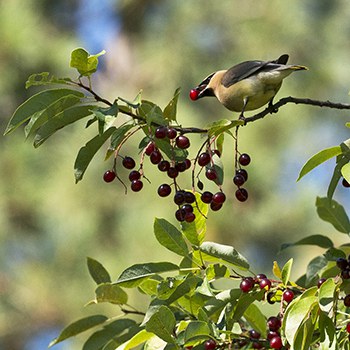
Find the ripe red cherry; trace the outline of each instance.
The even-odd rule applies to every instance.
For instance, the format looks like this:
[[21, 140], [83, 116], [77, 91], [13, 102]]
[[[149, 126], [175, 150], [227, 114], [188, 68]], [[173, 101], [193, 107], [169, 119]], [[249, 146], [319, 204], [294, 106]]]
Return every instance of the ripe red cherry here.
[[167, 137], [170, 139], [175, 139], [177, 135], [177, 131], [173, 128], [168, 128], [167, 131]]
[[185, 221], [189, 223], [193, 222], [195, 219], [195, 214], [192, 212], [186, 212], [185, 217]]
[[191, 89], [189, 95], [190, 99], [194, 101], [198, 99], [199, 91], [200, 90], [195, 89]]
[[350, 333], [350, 322], [348, 322], [346, 326], [346, 329], [347, 333]]
[[248, 179], [248, 174], [246, 170], [244, 169], [237, 169], [236, 171], [236, 175], [240, 175], [244, 177], [243, 178], [245, 179], [246, 182]]
[[249, 155], [244, 153], [240, 155], [239, 159], [239, 163], [244, 166], [246, 166], [250, 163], [251, 159]]
[[278, 317], [272, 316], [267, 320], [267, 325], [269, 329], [269, 330], [274, 331], [278, 331], [280, 329], [281, 325], [281, 321]]
[[245, 293], [249, 292], [254, 286], [254, 282], [252, 278], [245, 278], [241, 281], [240, 285], [240, 289]]
[[167, 173], [168, 177], [172, 178], [176, 178], [178, 176], [179, 172], [175, 167], [170, 167], [167, 171]]
[[235, 193], [235, 194], [236, 197], [239, 201], [244, 202], [248, 199], [248, 194], [247, 190], [243, 188], [239, 188]]
[[178, 135], [175, 140], [177, 147], [181, 148], [182, 149], [186, 149], [190, 147], [190, 143], [189, 139], [186, 136], [182, 135]]
[[143, 184], [141, 180], [133, 180], [131, 183], [131, 190], [135, 192], [137, 192], [141, 190], [143, 186]]
[[103, 180], [108, 183], [113, 181], [116, 177], [116, 175], [114, 171], [112, 170], [108, 170], [104, 173], [103, 178]]
[[175, 213], [175, 216], [177, 220], [181, 222], [185, 221], [186, 211], [182, 209], [178, 209]]
[[171, 191], [171, 187], [167, 184], [163, 184], [159, 186], [158, 191], [158, 195], [161, 197], [165, 197], [170, 195]]
[[261, 335], [257, 330], [253, 329], [252, 328], [249, 332], [250, 338], [255, 339], [259, 339]]
[[294, 296], [294, 295], [293, 291], [292, 291], [288, 289], [284, 291], [282, 296], [283, 300], [287, 302], [288, 303], [289, 303], [293, 300]]
[[183, 191], [177, 191], [174, 196], [174, 203], [178, 205], [179, 205], [183, 204], [185, 200], [184, 193]]
[[207, 204], [211, 203], [213, 196], [212, 192], [206, 191], [202, 193], [201, 198], [201, 199], [203, 203], [207, 203]]
[[165, 126], [160, 126], [155, 130], [155, 134], [154, 134], [156, 138], [161, 139], [165, 138], [167, 136], [168, 128]]
[[337, 267], [341, 269], [342, 270], [343, 270], [347, 269], [348, 265], [348, 260], [344, 258], [341, 258], [341, 257], [337, 259], [336, 262]]
[[135, 166], [135, 162], [133, 158], [127, 156], [125, 157], [124, 158], [122, 162], [123, 166], [127, 169], [133, 169]]
[[145, 151], [146, 155], [150, 156], [151, 154], [155, 149], [156, 148], [154, 142], [152, 141], [151, 140], [145, 148]]
[[346, 307], [350, 307], [350, 294], [349, 294], [345, 296], [344, 300], [344, 304]]
[[194, 203], [196, 199], [194, 194], [191, 192], [185, 191], [184, 194], [184, 198], [186, 203]]
[[268, 290], [270, 289], [272, 284], [270, 280], [268, 278], [264, 278], [260, 280], [259, 285], [261, 289], [265, 289]]
[[129, 176], [129, 180], [132, 181], [140, 179], [141, 175], [139, 171], [134, 170], [130, 172]]
[[170, 168], [170, 164], [169, 161], [165, 160], [163, 160], [159, 162], [158, 165], [158, 169], [163, 172], [165, 172]]
[[213, 180], [212, 181], [217, 179], [217, 174], [215, 170], [216, 169], [210, 168], [209, 167], [206, 171], [205, 175], [209, 180]]
[[223, 204], [225, 202], [226, 198], [225, 194], [222, 192], [218, 192], [213, 195], [212, 200], [213, 202], [219, 204]]
[[318, 280], [317, 284], [318, 288], [322, 287], [320, 286], [327, 280], [324, 278], [322, 278]]
[[243, 176], [238, 174], [234, 176], [233, 181], [235, 185], [239, 187], [243, 185], [245, 182], [245, 180]]
[[198, 158], [198, 165], [203, 166], [207, 165], [208, 164], [209, 164], [211, 158], [209, 154], [210, 153], [205, 152], [203, 153], [201, 153]]
[[162, 157], [161, 152], [157, 149], [153, 151], [150, 155], [150, 159], [152, 164], [158, 164], [162, 159]]
[[213, 200], [210, 204], [210, 209], [214, 211], [217, 211], [221, 209], [223, 205], [222, 203], [215, 203]]
[[275, 331], [268, 331], [267, 335], [267, 339], [270, 340], [275, 337], [278, 336], [280, 336], [279, 332]]
[[277, 336], [273, 338], [270, 341], [270, 347], [273, 349], [281, 349], [283, 345], [282, 342], [281, 337]]
[[205, 350], [214, 350], [216, 348], [217, 344], [215, 340], [211, 339], [207, 340], [204, 344]]

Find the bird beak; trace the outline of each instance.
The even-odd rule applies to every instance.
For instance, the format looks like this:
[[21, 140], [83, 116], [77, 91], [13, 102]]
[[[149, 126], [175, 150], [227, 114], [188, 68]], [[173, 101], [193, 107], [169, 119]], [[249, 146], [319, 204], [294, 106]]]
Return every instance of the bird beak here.
[[194, 89], [198, 91], [198, 94], [197, 99], [207, 96], [215, 96], [213, 91], [212, 88], [209, 88], [208, 85], [209, 84], [211, 79], [215, 73], [216, 72], [214, 72], [204, 79], [204, 80]]

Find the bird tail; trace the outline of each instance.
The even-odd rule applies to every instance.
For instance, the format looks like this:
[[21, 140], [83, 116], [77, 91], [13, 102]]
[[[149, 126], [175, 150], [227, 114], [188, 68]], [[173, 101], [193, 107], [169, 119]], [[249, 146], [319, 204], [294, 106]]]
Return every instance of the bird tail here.
[[288, 69], [295, 70], [307, 70], [309, 69], [305, 66], [299, 65], [291, 65], [293, 66], [289, 66]]

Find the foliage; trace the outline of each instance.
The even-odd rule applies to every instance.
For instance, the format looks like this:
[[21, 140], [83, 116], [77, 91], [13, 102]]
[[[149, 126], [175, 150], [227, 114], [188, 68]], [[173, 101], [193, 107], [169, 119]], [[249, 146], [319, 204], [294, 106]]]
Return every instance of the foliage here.
[[[310, 261], [303, 276], [296, 281], [291, 279], [293, 259], [281, 267], [275, 261], [272, 270], [275, 277], [269, 278], [251, 271], [248, 260], [232, 246], [206, 241], [206, 215], [211, 205], [202, 201], [199, 193], [204, 186], [195, 170], [203, 147], [210, 153], [210, 165], [205, 168], [214, 169], [218, 176], [214, 179], [220, 190], [224, 178], [223, 165], [220, 159], [225, 134], [235, 139], [237, 160], [238, 129], [243, 122], [222, 120], [213, 123], [204, 129], [182, 127], [176, 123], [178, 88], [164, 110], [150, 101], [141, 99], [141, 92], [132, 102], [120, 97], [112, 103], [98, 95], [91, 87], [91, 75], [97, 70], [99, 54], [91, 55], [82, 48], [72, 51], [71, 67], [78, 69], [79, 79], [57, 78], [46, 72], [30, 76], [25, 86], [61, 86], [44, 90], [32, 96], [16, 109], [4, 133], [9, 134], [25, 123], [25, 137], [34, 137], [34, 146], [38, 147], [59, 130], [83, 118], [89, 118], [85, 127], [97, 124], [97, 134], [79, 150], [75, 163], [75, 182], [80, 181], [96, 153], [109, 139], [110, 145], [104, 158], [108, 159], [114, 154], [113, 170], [119, 180], [116, 165], [121, 147], [139, 131], [145, 134], [139, 144], [141, 154], [140, 173], [146, 179], [142, 171], [143, 159], [151, 143], [176, 166], [188, 158], [187, 148], [162, 137], [154, 137], [157, 129], [164, 126], [172, 128], [182, 135], [190, 133], [204, 134], [206, 138], [195, 159], [192, 172], [193, 201], [193, 220], [180, 220], [180, 230], [165, 219], [156, 218], [154, 222], [154, 234], [160, 245], [182, 258], [177, 264], [165, 261], [136, 264], [124, 270], [114, 283], [102, 263], [88, 257], [88, 268], [91, 276], [97, 285], [94, 299], [87, 304], [109, 303], [119, 306], [124, 317], [119, 318], [94, 315], [79, 320], [67, 326], [50, 345], [54, 345], [77, 334], [100, 327], [94, 331], [85, 343], [83, 349], [130, 349], [142, 344], [146, 349], [163, 348], [192, 348], [209, 350], [208, 339], [214, 341], [214, 348], [251, 348], [274, 347], [272, 339], [279, 338], [288, 349], [349, 349], [349, 309], [350, 305], [348, 245], [338, 247], [327, 237], [319, 235], [308, 236], [296, 242], [284, 244], [281, 249], [301, 245], [315, 245], [325, 249], [324, 253]], [[340, 145], [323, 150], [311, 158], [300, 172], [299, 180], [323, 162], [335, 157], [336, 164], [326, 197], [316, 199], [317, 213], [321, 219], [331, 224], [341, 233], [350, 234], [350, 223], [344, 207], [332, 199], [340, 178], [346, 183], [350, 180], [348, 140]], [[133, 289], [149, 297], [149, 305], [144, 311], [137, 310], [128, 304], [128, 292]], [[276, 316], [283, 323], [274, 330], [260, 305], [279, 303], [279, 310]], [[181, 189], [175, 179], [173, 186], [184, 196], [192, 191]], [[128, 120], [119, 122], [118, 115], [128, 116]], [[290, 299], [284, 296], [287, 291], [295, 295]], [[278, 332], [270, 339], [270, 332]], [[251, 331], [260, 332], [258, 337]]]

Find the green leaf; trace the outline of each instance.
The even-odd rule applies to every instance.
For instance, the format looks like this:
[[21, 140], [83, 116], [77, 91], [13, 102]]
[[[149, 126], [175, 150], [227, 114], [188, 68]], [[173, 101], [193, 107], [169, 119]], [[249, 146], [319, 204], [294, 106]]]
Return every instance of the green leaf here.
[[188, 151], [185, 149], [175, 148], [170, 144], [170, 140], [166, 138], [164, 139], [156, 139], [155, 141], [156, 145], [170, 160], [181, 161], [185, 160], [186, 159], [188, 155]]
[[94, 281], [98, 284], [106, 282], [111, 282], [111, 280], [110, 276], [108, 272], [101, 263], [96, 260], [92, 258], [88, 257], [87, 260], [88, 269], [90, 274]]
[[94, 316], [90, 316], [86, 317], [74, 322], [68, 326], [61, 332], [59, 336], [50, 343], [49, 346], [50, 347], [66, 339], [74, 336], [83, 332], [87, 330], [103, 323], [108, 319], [106, 316], [102, 315], [92, 315]]
[[5, 135], [11, 132], [31, 118], [31, 116], [38, 112], [42, 111], [49, 107], [51, 104], [65, 96], [74, 95], [79, 97], [83, 97], [85, 95], [80, 92], [76, 90], [58, 88], [60, 89], [53, 89], [42, 91], [34, 95], [21, 104], [16, 110], [12, 116], [9, 122], [5, 131]]
[[306, 276], [306, 284], [308, 285], [312, 283], [315, 279], [318, 279], [322, 270], [327, 264], [327, 259], [323, 256], [318, 256], [311, 260], [307, 267]]
[[247, 308], [244, 313], [244, 317], [253, 329], [257, 330], [258, 331], [262, 334], [266, 334], [266, 318], [258, 306], [253, 303], [251, 303]]
[[111, 128], [107, 130], [101, 135], [97, 135], [92, 139], [83, 147], [79, 150], [74, 166], [76, 183], [82, 179], [85, 172], [92, 159], [97, 152], [116, 129], [115, 127], [111, 127]]
[[165, 119], [168, 120], [172, 121], [176, 121], [177, 108], [178, 96], [179, 98], [181, 88], [177, 88], [174, 93], [174, 95], [173, 97], [168, 104], [164, 109], [163, 114]]
[[160, 338], [169, 343], [176, 343], [173, 336], [174, 330], [176, 323], [175, 317], [169, 308], [165, 306], [161, 306], [150, 318], [146, 324], [146, 331], [152, 333], [156, 335]]
[[284, 266], [281, 271], [282, 281], [285, 286], [287, 286], [290, 279], [290, 276], [293, 262], [293, 258], [291, 258]]
[[324, 312], [320, 312], [319, 323], [320, 336], [320, 340], [322, 343], [326, 343], [326, 345], [329, 346], [324, 348], [329, 350], [335, 338], [336, 330], [333, 322], [331, 318]]
[[[139, 108], [139, 105], [140, 107], [142, 101], [141, 98], [142, 94], [142, 90], [140, 90], [138, 94], [136, 96], [133, 101], [129, 101], [121, 97], [118, 97], [118, 100], [120, 100], [124, 102], [127, 106], [132, 108], [135, 109]], [[120, 108], [120, 109], [123, 113], [124, 109], [121, 108], [122, 107], [124, 106], [120, 106]], [[131, 110], [127, 109], [126, 112], [128, 112]]]
[[345, 233], [350, 233], [350, 224], [349, 219], [343, 207], [338, 203], [334, 200], [329, 201], [328, 198], [323, 198], [317, 197], [316, 201], [317, 213], [321, 219], [330, 223], [340, 232]]
[[349, 160], [345, 157], [338, 156], [337, 159], [337, 163], [334, 169], [333, 173], [329, 186], [328, 185], [327, 196], [328, 200], [331, 201], [333, 197], [335, 191], [338, 185], [338, 183], [341, 178], [341, 169], [344, 165], [348, 163]]
[[329, 278], [323, 283], [319, 289], [319, 305], [321, 310], [327, 313], [329, 313], [332, 309], [334, 305], [334, 296], [337, 286], [332, 278]]
[[304, 176], [312, 170], [324, 162], [342, 153], [341, 148], [340, 146], [333, 146], [335, 147], [328, 148], [321, 151], [310, 158], [305, 164], [301, 170], [299, 176], [297, 180], [298, 181]]
[[119, 305], [125, 304], [127, 303], [128, 297], [126, 293], [119, 285], [108, 283], [102, 283], [96, 288], [95, 293], [96, 297], [94, 301], [93, 302], [97, 304], [100, 303], [106, 302]]
[[81, 101], [81, 96], [67, 95], [55, 101], [49, 106], [45, 109], [41, 111], [34, 114], [31, 118], [29, 122], [25, 127], [25, 136], [28, 137], [32, 134], [50, 119], [55, 117], [60, 114], [65, 110], [75, 105]]
[[333, 247], [333, 243], [327, 236], [321, 235], [311, 235], [297, 241], [293, 243], [286, 243], [281, 245], [281, 251], [287, 248], [300, 245], [313, 245], [318, 246], [322, 248], [329, 248]]
[[164, 119], [162, 110], [159, 106], [150, 101], [142, 100], [141, 104], [137, 110], [138, 114], [146, 120], [148, 126], [149, 126], [154, 123], [158, 125], [167, 125], [167, 121]]
[[221, 264], [210, 264], [206, 269], [205, 274], [206, 272], [207, 279], [210, 281], [215, 280], [221, 278], [227, 278], [230, 276], [230, 272], [228, 268], [225, 265]]
[[102, 349], [104, 345], [105, 345], [114, 338], [115, 338], [126, 330], [132, 327], [136, 327], [136, 321], [129, 319], [125, 318], [123, 319], [119, 319], [112, 322], [104, 326], [102, 330], [99, 330], [92, 334], [85, 343], [82, 350], [91, 350]]
[[194, 212], [196, 219], [192, 223], [182, 222], [181, 225], [183, 233], [192, 245], [199, 246], [204, 240], [206, 232], [206, 217], [208, 213], [209, 209], [209, 205], [204, 203], [200, 199], [200, 194], [195, 192], [196, 202], [197, 206], [194, 206]]
[[317, 297], [313, 295], [311, 296], [296, 299], [289, 305], [283, 319], [283, 323], [284, 333], [287, 340], [293, 349], [294, 348], [295, 337], [296, 336], [299, 328], [303, 325], [303, 321], [308, 317], [310, 311], [314, 306], [317, 302]]
[[181, 256], [185, 256], [189, 253], [187, 245], [185, 241], [181, 232], [174, 226], [170, 223], [164, 219], [155, 218], [154, 225], [154, 232], [158, 242], [166, 248], [175, 253]]
[[143, 278], [155, 275], [155, 274], [176, 271], [180, 268], [178, 266], [172, 263], [168, 262], [158, 262], [156, 263], [151, 263], [137, 264], [133, 265], [122, 272], [116, 283], [121, 284], [127, 287], [132, 287], [139, 284]]
[[66, 84], [71, 85], [72, 80], [69, 78], [56, 78], [54, 75], [50, 76], [50, 72], [43, 72], [41, 73], [33, 74], [29, 76], [25, 84], [25, 88], [27, 89], [32, 86], [52, 85], [53, 84]]
[[233, 289], [229, 290], [225, 290], [219, 293], [214, 297], [209, 299], [205, 304], [204, 308], [209, 317], [213, 316], [215, 314], [220, 314], [224, 307], [229, 303], [234, 304], [232, 305], [236, 304], [239, 298], [242, 294], [242, 291], [239, 289]]
[[226, 119], [222, 119], [213, 122], [206, 127], [207, 130], [208, 128], [208, 135], [209, 137], [213, 136], [217, 136], [226, 131], [227, 131], [232, 128], [237, 126], [244, 125], [244, 121], [242, 120], [233, 120], [233, 121]]
[[251, 304], [257, 300], [261, 300], [266, 292], [263, 290], [258, 291], [260, 292], [252, 293], [241, 293], [241, 294], [237, 302], [237, 303], [233, 309], [233, 319], [235, 320], [239, 320], [243, 315]]
[[193, 344], [199, 340], [206, 340], [210, 338], [211, 332], [207, 322], [199, 321], [191, 321], [185, 330], [184, 339], [185, 345], [188, 346]]
[[94, 55], [90, 55], [85, 49], [81, 48], [76, 48], [78, 49], [73, 50], [71, 54], [71, 56], [70, 67], [75, 68], [77, 69], [81, 77], [82, 76], [86, 76], [90, 77], [94, 72], [96, 72], [98, 65], [98, 57], [105, 54], [104, 50], [99, 53]]
[[144, 330], [141, 330], [130, 339], [126, 342], [119, 346], [116, 350], [128, 350], [136, 347], [140, 345], [155, 336], [154, 335], [154, 334], [143, 329]]
[[247, 260], [237, 251], [232, 246], [224, 245], [212, 242], [203, 242], [200, 246], [200, 250], [203, 254], [203, 258], [208, 261], [217, 261], [217, 259], [227, 262], [241, 269], [245, 270], [249, 269], [249, 264]]
[[96, 106], [90, 105], [81, 105], [72, 107], [65, 110], [50, 119], [43, 125], [38, 129], [34, 138], [34, 147], [38, 147], [41, 145], [51, 136], [57, 131], [66, 126], [75, 122], [92, 114], [92, 109]]
[[350, 182], [350, 163], [346, 163], [346, 164], [342, 166], [341, 171], [341, 173], [343, 177], [349, 184]]
[[216, 139], [216, 148], [220, 153], [222, 156], [223, 152], [223, 147], [225, 136], [225, 134], [223, 133], [219, 135]]

